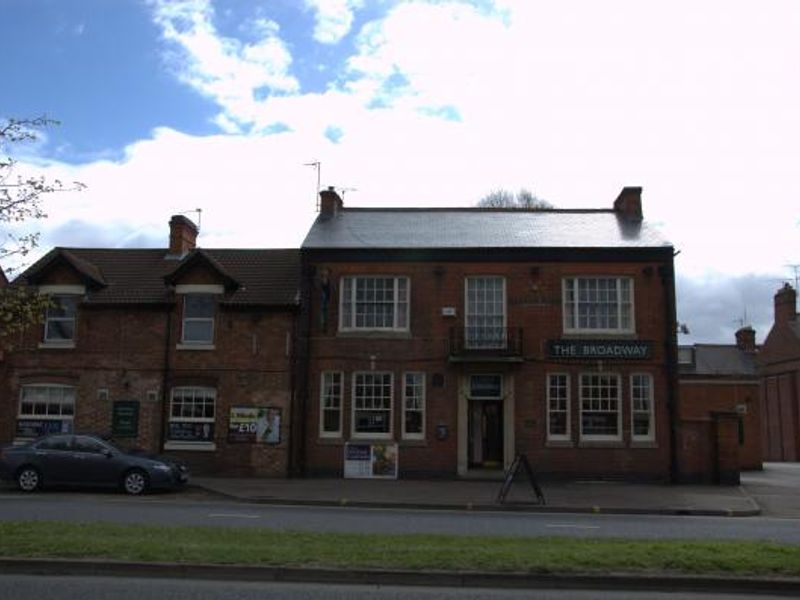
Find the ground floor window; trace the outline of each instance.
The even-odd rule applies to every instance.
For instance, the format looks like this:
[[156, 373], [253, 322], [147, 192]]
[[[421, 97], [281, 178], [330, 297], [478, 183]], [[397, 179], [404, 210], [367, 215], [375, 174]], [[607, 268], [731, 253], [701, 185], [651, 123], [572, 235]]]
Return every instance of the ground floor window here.
[[568, 440], [570, 432], [569, 413], [569, 403], [570, 399], [569, 390], [569, 375], [561, 373], [557, 374], [551, 374], [548, 376], [547, 399], [548, 412], [547, 419], [547, 437], [551, 440]]
[[652, 441], [654, 438], [653, 391], [652, 376], [648, 374], [635, 374], [631, 376], [631, 398], [632, 414], [631, 435], [633, 440], [642, 441]]
[[25, 385], [21, 388], [16, 433], [16, 438], [34, 438], [53, 433], [66, 433], [73, 431], [73, 422], [75, 410], [75, 388], [71, 386], [44, 384]]
[[176, 387], [171, 389], [170, 406], [170, 415], [168, 427], [168, 441], [173, 442], [193, 444], [202, 443], [212, 443], [214, 439], [216, 392], [214, 388], [200, 387]]
[[404, 439], [424, 439], [425, 411], [425, 378], [424, 373], [404, 373], [403, 402], [403, 427], [402, 434]]
[[393, 388], [393, 378], [392, 373], [384, 372], [362, 372], [353, 374], [353, 400], [352, 433], [353, 437], [391, 438], [392, 432]]
[[340, 372], [323, 372], [321, 378], [320, 405], [320, 437], [341, 437], [342, 433], [343, 391], [343, 374]]
[[620, 377], [616, 374], [594, 373], [581, 375], [579, 390], [581, 438], [587, 440], [621, 440], [621, 394]]

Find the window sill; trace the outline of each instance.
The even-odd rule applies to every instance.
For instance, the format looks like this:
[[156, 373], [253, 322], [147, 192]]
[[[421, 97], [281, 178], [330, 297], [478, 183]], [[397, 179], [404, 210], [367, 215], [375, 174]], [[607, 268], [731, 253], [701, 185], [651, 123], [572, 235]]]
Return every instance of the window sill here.
[[383, 434], [383, 436], [380, 434], [367, 435], [365, 434], [363, 435], [353, 435], [349, 441], [353, 443], [396, 443], [396, 441], [391, 434]]
[[176, 345], [176, 350], [187, 350], [210, 351], [215, 350], [215, 344], [206, 344], [198, 343], [194, 344], [180, 343]]
[[344, 338], [357, 338], [378, 339], [403, 340], [412, 339], [412, 333], [408, 330], [399, 331], [395, 330], [353, 330], [337, 331], [337, 337]]
[[622, 440], [583, 440], [578, 443], [578, 448], [625, 448], [626, 446]]
[[657, 443], [653, 440], [632, 440], [630, 444], [630, 448], [647, 448], [654, 449], [659, 447]]
[[75, 341], [61, 341], [57, 342], [53, 341], [46, 341], [38, 344], [39, 349], [75, 349]]
[[573, 448], [575, 445], [573, 441], [569, 440], [559, 440], [553, 439], [555, 440], [547, 440], [545, 444], [545, 448]]
[[216, 450], [216, 444], [213, 442], [187, 442], [167, 441], [164, 445], [164, 450], [175, 450], [198, 451], [205, 451], [207, 452]]
[[402, 439], [399, 444], [404, 447], [428, 447], [428, 442], [424, 439]]

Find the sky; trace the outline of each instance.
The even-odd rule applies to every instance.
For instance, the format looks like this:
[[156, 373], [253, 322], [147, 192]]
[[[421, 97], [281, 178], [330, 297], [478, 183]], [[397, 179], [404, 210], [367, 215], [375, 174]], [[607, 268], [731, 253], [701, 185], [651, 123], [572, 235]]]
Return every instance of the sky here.
[[800, 263], [800, 8], [798, 0], [560, 0], [0, 0], [0, 50], [3, 66], [0, 118], [46, 115], [59, 121], [35, 142], [5, 150], [19, 160], [18, 169], [85, 184], [85, 190], [51, 195], [45, 203], [48, 219], [22, 225], [41, 231], [41, 252], [54, 246], [165, 247], [169, 216], [182, 213], [199, 222], [201, 247], [298, 247], [315, 216], [317, 183], [338, 188], [347, 206], [472, 206], [491, 190], [527, 188], [558, 208], [609, 208], [624, 185], [643, 186], [643, 215], [676, 246], [678, 320], [688, 326], [679, 343], [733, 343], [736, 328], [752, 324], [761, 342], [772, 324], [773, 295], [785, 281], [795, 284], [795, 265]]

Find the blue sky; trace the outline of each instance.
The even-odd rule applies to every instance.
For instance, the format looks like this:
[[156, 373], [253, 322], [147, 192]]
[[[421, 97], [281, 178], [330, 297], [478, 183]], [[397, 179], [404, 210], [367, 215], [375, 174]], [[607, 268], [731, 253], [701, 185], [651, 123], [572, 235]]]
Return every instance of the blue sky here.
[[200, 243], [208, 247], [297, 247], [314, 216], [316, 173], [304, 163], [320, 161], [322, 184], [345, 189], [348, 206], [470, 206], [491, 189], [527, 187], [559, 208], [608, 208], [623, 185], [643, 185], [645, 214], [678, 248], [679, 316], [694, 333], [680, 341], [729, 342], [745, 315], [763, 338], [770, 324], [773, 292], [793, 275], [786, 265], [799, 263], [800, 127], [800, 3], [793, 0], [677, 0], [667, 3], [632, 0], [291, 0], [0, 0], [0, 51], [5, 58], [0, 117], [45, 114], [60, 121], [38, 144], [12, 149], [21, 166], [88, 185], [80, 194], [62, 194], [47, 200], [48, 220], [39, 223], [43, 251], [52, 246], [164, 246], [169, 215], [203, 208]]

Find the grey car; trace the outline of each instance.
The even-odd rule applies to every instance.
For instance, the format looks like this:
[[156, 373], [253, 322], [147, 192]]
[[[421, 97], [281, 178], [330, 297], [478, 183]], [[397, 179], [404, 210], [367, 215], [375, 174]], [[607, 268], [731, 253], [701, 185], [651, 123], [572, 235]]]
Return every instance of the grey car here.
[[31, 492], [44, 486], [58, 485], [100, 487], [119, 487], [128, 494], [139, 495], [153, 489], [177, 489], [187, 484], [189, 475], [186, 465], [164, 457], [144, 454], [135, 451], [125, 452], [106, 440], [90, 435], [56, 434], [44, 437], [24, 445], [3, 447], [0, 451], [0, 478], [14, 481], [22, 491]]

